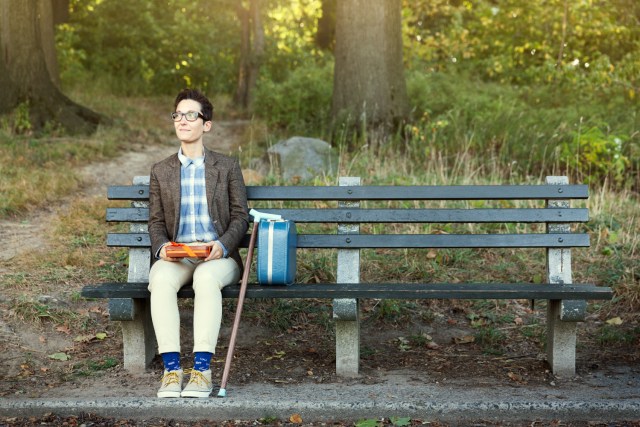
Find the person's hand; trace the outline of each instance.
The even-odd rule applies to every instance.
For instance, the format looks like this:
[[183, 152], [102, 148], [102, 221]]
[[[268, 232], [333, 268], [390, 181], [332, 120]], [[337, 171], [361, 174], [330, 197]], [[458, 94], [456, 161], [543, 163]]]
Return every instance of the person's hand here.
[[168, 257], [166, 254], [166, 247], [169, 245], [166, 245], [162, 247], [159, 254], [160, 259], [170, 262], [176, 262], [180, 261], [180, 258], [178, 258]]
[[205, 245], [211, 246], [211, 251], [210, 255], [204, 260], [207, 261], [212, 260], [219, 259], [223, 258], [224, 253], [222, 248], [220, 244], [216, 241], [213, 241], [208, 243]]

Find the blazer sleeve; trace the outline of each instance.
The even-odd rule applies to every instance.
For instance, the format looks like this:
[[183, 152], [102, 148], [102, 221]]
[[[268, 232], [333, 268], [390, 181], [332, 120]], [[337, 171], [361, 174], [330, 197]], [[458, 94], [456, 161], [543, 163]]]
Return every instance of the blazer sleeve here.
[[150, 177], [149, 198], [149, 214], [148, 227], [151, 244], [151, 252], [154, 257], [164, 244], [170, 241], [167, 231], [166, 219], [161, 197], [161, 191], [160, 184], [158, 179], [156, 167], [154, 166], [151, 171]]

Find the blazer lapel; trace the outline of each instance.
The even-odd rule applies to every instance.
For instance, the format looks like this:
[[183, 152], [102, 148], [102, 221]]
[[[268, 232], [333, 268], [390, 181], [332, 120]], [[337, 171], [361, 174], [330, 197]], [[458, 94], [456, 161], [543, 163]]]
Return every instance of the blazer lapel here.
[[217, 162], [216, 156], [214, 152], [206, 149], [205, 160], [205, 174], [206, 196], [210, 214], [212, 221], [216, 221], [219, 217], [216, 204], [214, 202], [214, 196], [219, 180], [219, 172], [215, 165]]
[[178, 235], [180, 218], [181, 196], [181, 164], [176, 153], [175, 159], [171, 161], [170, 165], [168, 185], [170, 189], [170, 194], [176, 195], [173, 199], [174, 205], [173, 204], [174, 226], [174, 239]]

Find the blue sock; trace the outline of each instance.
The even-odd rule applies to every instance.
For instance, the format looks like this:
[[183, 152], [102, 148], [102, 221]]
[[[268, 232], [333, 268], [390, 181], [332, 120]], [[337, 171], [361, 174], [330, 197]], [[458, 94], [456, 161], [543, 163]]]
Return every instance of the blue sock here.
[[212, 353], [206, 352], [196, 352], [194, 358], [194, 368], [195, 370], [203, 372], [209, 369], [212, 357]]
[[165, 370], [169, 371], [173, 371], [181, 369], [180, 362], [180, 352], [169, 352], [167, 353], [161, 353]]

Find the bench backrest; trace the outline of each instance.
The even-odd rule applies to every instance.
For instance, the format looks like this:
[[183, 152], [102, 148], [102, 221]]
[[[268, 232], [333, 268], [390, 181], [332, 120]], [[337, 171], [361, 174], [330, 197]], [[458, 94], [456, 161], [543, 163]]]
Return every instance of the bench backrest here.
[[[353, 230], [335, 234], [335, 228], [329, 234], [301, 232], [298, 236], [298, 248], [334, 248], [341, 249], [380, 248], [503, 248], [507, 247], [532, 248], [565, 248], [589, 246], [589, 237], [587, 233], [571, 232], [569, 224], [588, 221], [588, 210], [584, 208], [569, 208], [568, 200], [588, 198], [587, 185], [472, 185], [448, 186], [247, 186], [249, 205], [263, 212], [276, 213], [299, 224], [311, 223], [336, 224]], [[139, 184], [130, 186], [110, 186], [107, 197], [112, 200], [131, 200], [138, 206], [123, 208], [107, 208], [106, 221], [146, 224], [148, 217], [148, 184]], [[391, 225], [407, 224], [543, 224], [548, 227], [538, 227], [539, 232], [515, 232], [499, 228], [488, 233], [485, 226], [477, 235], [471, 228], [463, 233], [438, 232], [431, 234], [415, 234], [415, 230], [396, 233]], [[150, 247], [150, 239], [145, 230], [127, 233], [110, 233], [107, 240], [108, 246], [131, 247]], [[481, 206], [489, 201], [497, 201], [500, 205], [491, 207], [419, 207], [422, 201], [452, 201]], [[353, 227], [366, 225], [386, 224], [382, 233], [376, 234], [363, 233]], [[515, 207], [515, 201], [541, 201], [542, 207]], [[264, 207], [278, 203], [284, 207]], [[553, 228], [549, 224], [567, 226]], [[249, 236], [242, 244], [246, 247]], [[300, 203], [303, 207], [291, 207]]]
[[[570, 247], [589, 247], [589, 235], [583, 232], [572, 231], [572, 224], [588, 221], [588, 210], [584, 208], [570, 208], [570, 200], [588, 199], [588, 187], [584, 185], [569, 185], [567, 177], [548, 177], [546, 185], [368, 186], [361, 186], [359, 177], [342, 177], [338, 186], [247, 186], [248, 205], [264, 212], [277, 213], [298, 223], [298, 248], [332, 248], [347, 256], [355, 249], [376, 248], [547, 248], [548, 281], [552, 283], [571, 283]], [[107, 189], [109, 200], [131, 200], [133, 207], [107, 208], [106, 221], [131, 223], [130, 233], [108, 233], [107, 246], [130, 247], [129, 281], [147, 281], [150, 240], [147, 232], [149, 177], [135, 177], [132, 186], [112, 186]], [[350, 269], [359, 270], [359, 260], [347, 264], [345, 276], [352, 276]], [[302, 224], [323, 224], [307, 231]], [[246, 248], [249, 239], [247, 235], [241, 246]], [[455, 224], [465, 224], [463, 228]]]

